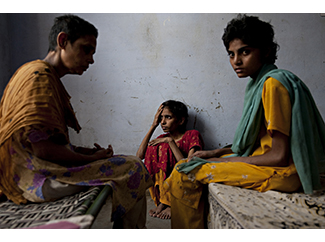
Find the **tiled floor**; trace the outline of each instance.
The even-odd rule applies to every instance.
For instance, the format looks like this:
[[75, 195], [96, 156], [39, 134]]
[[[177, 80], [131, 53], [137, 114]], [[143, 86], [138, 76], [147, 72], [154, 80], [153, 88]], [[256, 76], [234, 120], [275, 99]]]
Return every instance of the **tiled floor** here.
[[[110, 222], [111, 206], [111, 199], [108, 199], [98, 215], [91, 228], [92, 229], [112, 229], [114, 223]], [[171, 220], [163, 220], [158, 218], [154, 218], [150, 216], [149, 217], [148, 211], [153, 208], [155, 207], [155, 205], [148, 192], [147, 193], [147, 225], [146, 223], [147, 229], [170, 229], [171, 227]]]

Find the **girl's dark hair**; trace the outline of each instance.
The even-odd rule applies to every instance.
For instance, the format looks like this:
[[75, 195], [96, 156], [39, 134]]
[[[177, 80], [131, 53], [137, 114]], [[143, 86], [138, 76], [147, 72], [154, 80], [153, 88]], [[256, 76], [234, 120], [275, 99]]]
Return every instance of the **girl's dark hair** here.
[[223, 42], [227, 50], [229, 49], [229, 44], [232, 40], [236, 39], [240, 39], [246, 44], [252, 47], [257, 48], [261, 50], [263, 56], [265, 56], [265, 63], [274, 64], [277, 57], [277, 52], [279, 45], [275, 42], [274, 37], [274, 33], [273, 26], [269, 23], [262, 21], [257, 17], [244, 15], [239, 14], [238, 16], [230, 21], [224, 30], [224, 33], [222, 37]]
[[179, 128], [181, 132], [185, 132], [186, 131], [186, 127], [188, 120], [188, 110], [185, 104], [179, 101], [171, 100], [167, 100], [169, 101], [166, 101], [162, 104], [163, 106], [168, 108], [170, 112], [171, 112], [175, 115], [178, 120], [180, 120], [183, 118], [184, 118], [184, 122]]
[[98, 35], [98, 30], [92, 24], [81, 18], [75, 15], [67, 14], [69, 15], [58, 16], [60, 17], [55, 18], [54, 23], [50, 31], [49, 38], [48, 36], [49, 42], [49, 47], [48, 51], [53, 51], [56, 49], [57, 43], [57, 37], [60, 32], [64, 32], [68, 35], [68, 39], [71, 43], [72, 44], [78, 39], [81, 37], [88, 35], [92, 35], [96, 37], [97, 39]]

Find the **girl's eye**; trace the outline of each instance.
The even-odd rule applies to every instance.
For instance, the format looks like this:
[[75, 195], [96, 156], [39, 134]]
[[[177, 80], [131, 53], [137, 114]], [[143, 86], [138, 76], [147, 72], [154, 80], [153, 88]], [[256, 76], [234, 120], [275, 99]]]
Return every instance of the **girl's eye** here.
[[235, 57], [234, 56], [234, 53], [230, 52], [228, 52], [228, 56], [231, 58]]
[[245, 50], [244, 49], [243, 54], [246, 55], [250, 54], [250, 51], [249, 50]]

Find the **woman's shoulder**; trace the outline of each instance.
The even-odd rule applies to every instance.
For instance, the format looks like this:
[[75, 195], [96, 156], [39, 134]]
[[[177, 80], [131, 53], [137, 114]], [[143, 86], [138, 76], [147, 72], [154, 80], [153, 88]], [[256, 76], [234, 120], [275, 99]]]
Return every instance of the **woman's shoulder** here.
[[38, 59], [36, 60], [35, 60], [28, 62], [24, 64], [19, 68], [20, 70], [29, 71], [34, 73], [35, 72], [45, 72], [49, 73], [51, 68], [53, 68], [46, 62]]
[[185, 136], [199, 136], [200, 134], [201, 133], [197, 130], [193, 130], [195, 129], [191, 130], [187, 130], [184, 135]]
[[170, 134], [168, 133], [162, 133], [164, 134], [160, 134], [157, 138], [161, 138], [170, 136]]

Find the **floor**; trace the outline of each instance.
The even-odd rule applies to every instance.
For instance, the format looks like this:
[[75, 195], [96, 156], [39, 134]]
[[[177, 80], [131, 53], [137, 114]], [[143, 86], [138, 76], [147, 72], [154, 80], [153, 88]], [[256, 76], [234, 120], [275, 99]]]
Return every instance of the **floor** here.
[[[110, 222], [111, 206], [111, 198], [108, 198], [106, 202], [97, 216], [97, 217], [92, 226], [91, 229], [112, 229], [114, 223]], [[154, 218], [148, 215], [149, 210], [155, 207], [155, 205], [153, 201], [150, 196], [149, 192], [147, 190], [146, 198], [147, 196], [147, 226], [146, 224], [147, 229], [170, 229], [171, 227], [171, 220], [163, 220], [158, 218]]]

